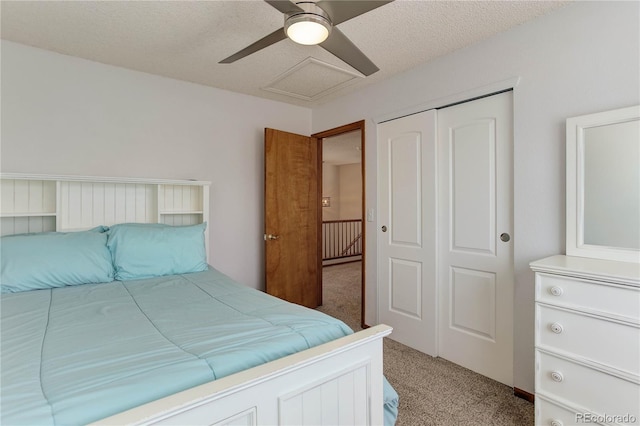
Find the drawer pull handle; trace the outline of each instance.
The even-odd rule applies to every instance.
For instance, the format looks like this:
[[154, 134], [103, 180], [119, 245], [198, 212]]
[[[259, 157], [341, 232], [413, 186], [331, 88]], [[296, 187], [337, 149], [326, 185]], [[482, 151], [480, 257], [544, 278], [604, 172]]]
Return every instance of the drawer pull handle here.
[[563, 426], [563, 424], [561, 420], [556, 419], [552, 419], [550, 422], [550, 426]]
[[550, 293], [555, 296], [560, 296], [563, 294], [563, 290], [561, 287], [557, 286], [554, 286], [549, 289]]
[[563, 326], [560, 324], [556, 322], [555, 322], [550, 325], [550, 327], [551, 331], [557, 334], [561, 334], [563, 331]]
[[552, 372], [551, 373], [551, 379], [557, 382], [562, 382], [564, 378], [562, 373], [558, 371], [554, 371]]

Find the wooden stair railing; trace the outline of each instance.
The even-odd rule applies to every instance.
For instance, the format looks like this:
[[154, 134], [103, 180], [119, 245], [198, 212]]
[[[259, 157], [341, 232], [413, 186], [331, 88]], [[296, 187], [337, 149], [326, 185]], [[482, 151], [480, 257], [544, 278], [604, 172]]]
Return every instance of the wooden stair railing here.
[[361, 238], [362, 234], [360, 233], [351, 242], [340, 254], [341, 257], [346, 255], [349, 251]]
[[323, 250], [323, 260], [331, 260], [358, 256], [362, 254], [362, 220], [358, 219], [350, 219], [348, 220], [341, 220], [323, 221], [322, 226]]

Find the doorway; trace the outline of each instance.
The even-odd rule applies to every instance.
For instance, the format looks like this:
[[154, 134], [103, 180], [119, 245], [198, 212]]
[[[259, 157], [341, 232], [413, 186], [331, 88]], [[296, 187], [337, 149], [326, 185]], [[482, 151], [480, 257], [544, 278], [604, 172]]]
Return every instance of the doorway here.
[[365, 234], [364, 217], [365, 205], [364, 201], [365, 175], [364, 120], [312, 135], [320, 140], [322, 160], [321, 178], [322, 186], [322, 227], [321, 238], [323, 296], [321, 310], [343, 320], [355, 330], [367, 327], [364, 323], [365, 265]]

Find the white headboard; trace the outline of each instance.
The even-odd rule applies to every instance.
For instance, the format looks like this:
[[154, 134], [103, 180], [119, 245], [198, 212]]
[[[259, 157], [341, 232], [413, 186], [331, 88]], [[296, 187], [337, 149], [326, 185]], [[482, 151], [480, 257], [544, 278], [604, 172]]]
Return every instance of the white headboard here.
[[[209, 221], [209, 192], [210, 182], [202, 181], [74, 176], [61, 176], [2, 173], [0, 177], [0, 235], [54, 231], [72, 231], [85, 230], [101, 225], [108, 226], [126, 222], [149, 223], [162, 223], [172, 225], [182, 225], [195, 224]], [[205, 231], [205, 243], [209, 262], [209, 225]]]

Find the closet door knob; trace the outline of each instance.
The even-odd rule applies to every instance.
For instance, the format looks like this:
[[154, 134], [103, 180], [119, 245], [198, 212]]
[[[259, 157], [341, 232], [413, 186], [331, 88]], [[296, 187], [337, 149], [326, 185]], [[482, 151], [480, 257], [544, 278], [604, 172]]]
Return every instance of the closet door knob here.
[[386, 226], [382, 226], [381, 228], [382, 232], [386, 232], [387, 231], [387, 227]]
[[563, 426], [563, 422], [560, 420], [556, 419], [552, 419], [549, 424], [551, 425], [549, 426]]
[[507, 233], [502, 233], [500, 236], [500, 240], [503, 242], [507, 242], [510, 241], [510, 235]]

